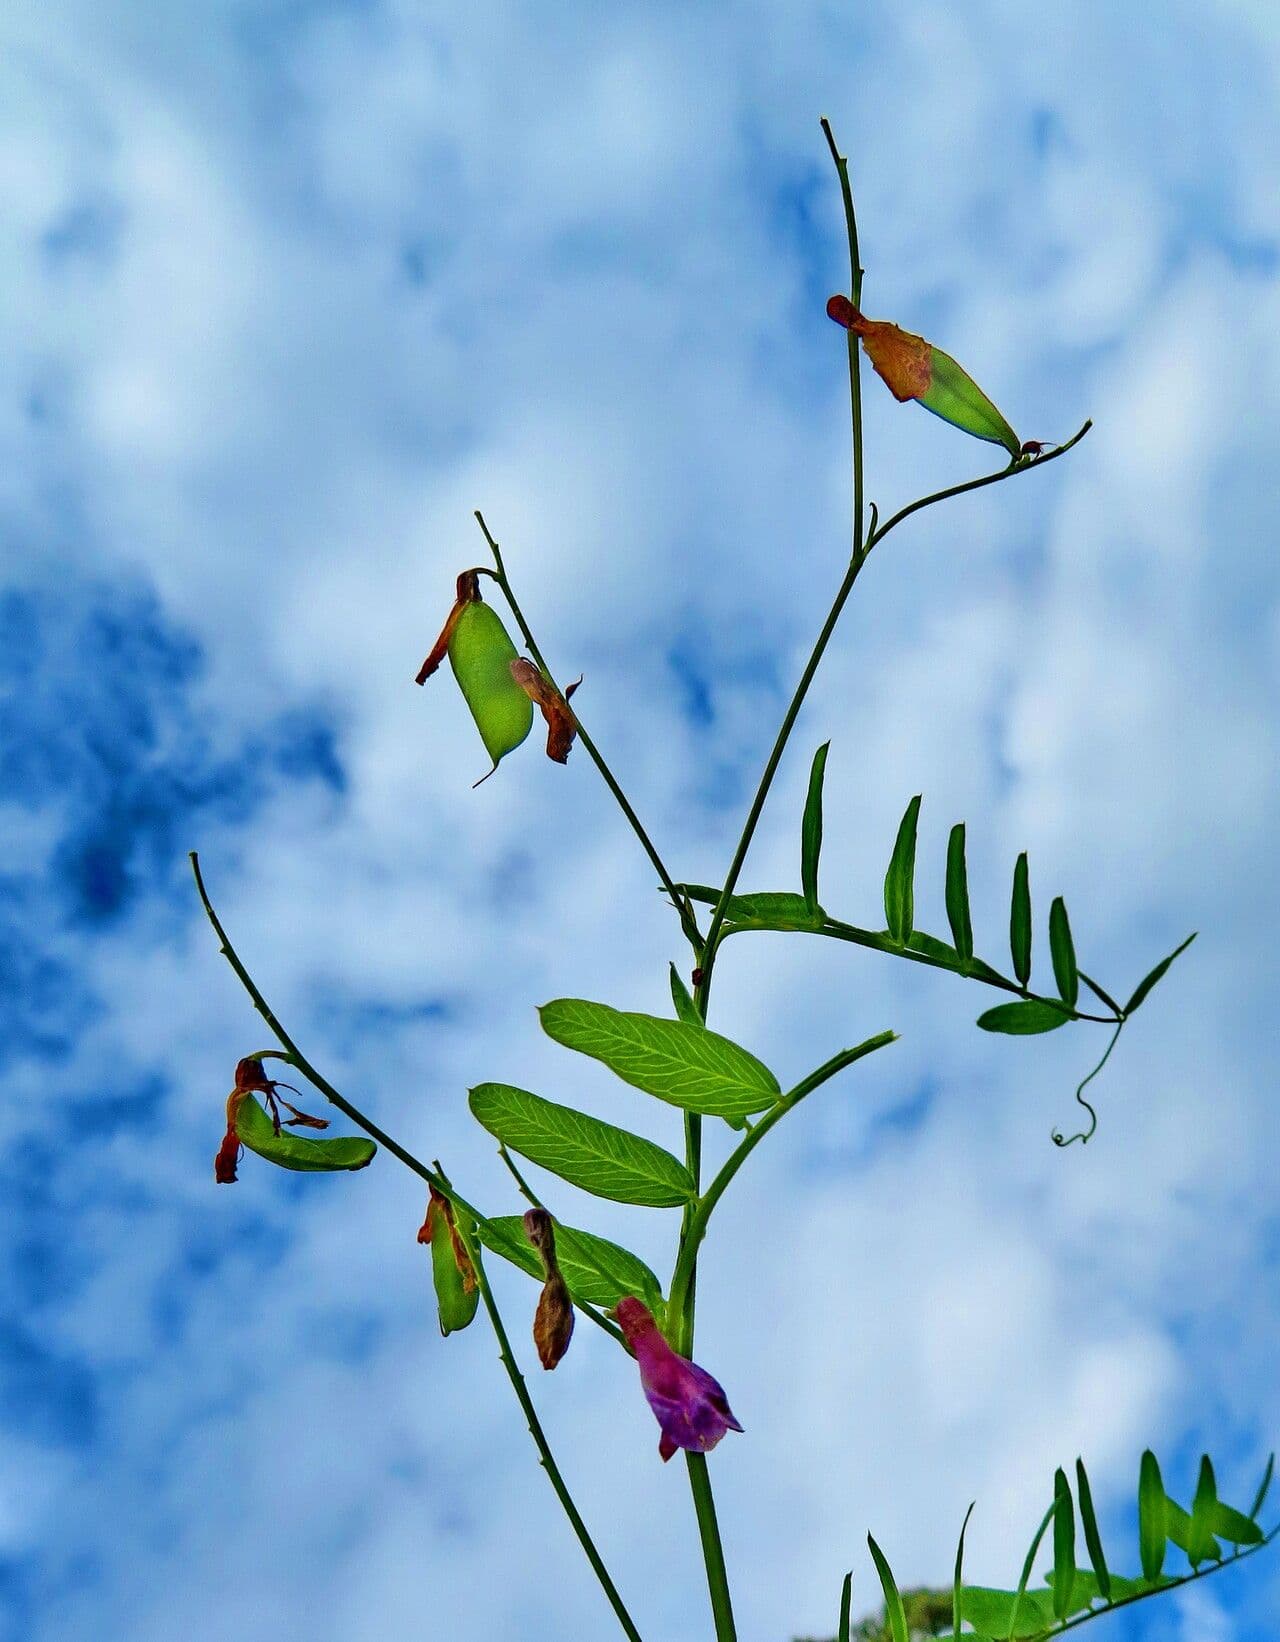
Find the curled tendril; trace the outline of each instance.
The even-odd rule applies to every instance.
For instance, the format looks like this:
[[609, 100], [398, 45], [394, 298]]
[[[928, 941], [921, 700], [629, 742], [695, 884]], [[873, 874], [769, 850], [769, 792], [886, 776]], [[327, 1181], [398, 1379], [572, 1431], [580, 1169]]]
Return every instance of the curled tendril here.
[[1088, 1112], [1090, 1121], [1087, 1129], [1066, 1137], [1057, 1129], [1051, 1130], [1051, 1138], [1056, 1146], [1063, 1148], [1077, 1141], [1086, 1144], [1095, 1132], [1098, 1120], [1096, 1110], [1083, 1095], [1084, 1088], [1101, 1072], [1117, 1042], [1125, 1022], [1123, 1018], [1117, 1020], [1115, 1030], [1102, 1057], [1094, 1068], [1082, 1079], [1075, 1092], [1075, 1101]]

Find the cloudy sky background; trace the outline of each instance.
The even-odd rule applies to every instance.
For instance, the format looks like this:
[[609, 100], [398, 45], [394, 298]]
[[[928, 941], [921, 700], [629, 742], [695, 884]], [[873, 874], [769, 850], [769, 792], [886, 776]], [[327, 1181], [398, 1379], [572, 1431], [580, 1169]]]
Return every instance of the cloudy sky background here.
[[[1039, 917], [1064, 893], [1084, 966], [1121, 994], [1191, 928], [1202, 936], [1126, 1034], [1098, 1090], [1101, 1130], [1088, 1150], [1049, 1144], [1101, 1042], [1086, 1027], [1020, 1043], [974, 1030], [992, 995], [930, 972], [797, 937], [734, 941], [719, 966], [714, 1020], [791, 1078], [885, 1026], [903, 1041], [824, 1090], [755, 1158], [719, 1217], [704, 1262], [698, 1347], [747, 1426], [713, 1460], [744, 1642], [831, 1633], [844, 1569], [871, 1607], [870, 1527], [905, 1581], [945, 1580], [968, 1500], [972, 1576], [1012, 1583], [1058, 1464], [1086, 1455], [1115, 1565], [1134, 1566], [1136, 1461], [1151, 1442], [1184, 1496], [1208, 1446], [1226, 1497], [1247, 1504], [1280, 1425], [1275, 968], [1280, 572], [1274, 540], [1280, 399], [1280, 29], [1265, 6], [1172, 3], [1152, 31], [1114, 7], [932, 4], [469, 8], [382, 3], [11, 4], [0, 26], [2, 944], [5, 1117], [0, 1358], [0, 1635], [4, 1642], [557, 1638], [610, 1635], [611, 1620], [552, 1501], [485, 1329], [437, 1338], [415, 1181], [387, 1157], [356, 1177], [292, 1178], [249, 1157], [233, 1191], [210, 1178], [234, 1059], [267, 1041], [197, 912], [184, 852], [198, 846], [223, 917], [279, 1014], [334, 1082], [496, 1212], [518, 1208], [488, 1139], [464, 1115], [469, 1083], [505, 1077], [675, 1143], [679, 1118], [541, 1038], [533, 1006], [565, 993], [661, 1012], [679, 931], [582, 751], [561, 771], [531, 741], [476, 793], [485, 755], [449, 678], [412, 688], [487, 512], [545, 652], [584, 684], [578, 705], [679, 876], [715, 878], [847, 550], [848, 468], [844, 342], [822, 307], [847, 282], [838, 194], [816, 120], [826, 112], [853, 162], [870, 311], [924, 332], [963, 359], [1027, 438], [1096, 430], [1067, 460], [904, 525], [869, 565], [799, 727], [743, 882], [793, 888], [808, 756], [831, 737], [823, 898], [835, 914], [875, 924], [884, 865], [905, 800], [923, 791], [917, 918], [939, 931], [946, 829], [966, 817], [978, 949], [1001, 961], [1011, 861], [1027, 847]], [[564, 1468], [647, 1637], [693, 1642], [709, 1633], [685, 1478], [661, 1464], [631, 1363], [587, 1327], [558, 1373], [531, 1381]], [[868, 493], [885, 509], [995, 466], [991, 452], [867, 382]], [[1099, 1625], [1099, 1637], [1265, 1642], [1280, 1622], [1276, 1557]], [[555, 1208], [668, 1266], [672, 1219], [554, 1189]], [[511, 1328], [523, 1344], [533, 1289], [496, 1272]]]

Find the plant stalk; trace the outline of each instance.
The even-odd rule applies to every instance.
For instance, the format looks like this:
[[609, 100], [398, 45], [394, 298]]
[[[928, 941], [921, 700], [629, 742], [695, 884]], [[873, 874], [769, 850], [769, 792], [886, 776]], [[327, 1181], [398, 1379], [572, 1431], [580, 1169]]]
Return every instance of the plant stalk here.
[[626, 1636], [633, 1642], [643, 1641], [599, 1553], [562, 1477], [540, 1423], [523, 1375], [512, 1353], [511, 1346], [485, 1271], [479, 1247], [466, 1230], [459, 1218], [458, 1231], [476, 1274], [477, 1284], [499, 1348], [499, 1356], [523, 1412], [544, 1469], [588, 1561]]

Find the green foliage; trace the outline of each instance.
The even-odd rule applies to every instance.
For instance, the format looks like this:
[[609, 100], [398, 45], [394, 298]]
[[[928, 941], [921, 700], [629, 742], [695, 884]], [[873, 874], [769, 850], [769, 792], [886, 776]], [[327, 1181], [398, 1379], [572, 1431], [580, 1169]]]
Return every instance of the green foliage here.
[[[609, 1308], [628, 1294], [642, 1299], [657, 1318], [663, 1315], [663, 1296], [657, 1277], [640, 1258], [616, 1244], [588, 1232], [555, 1222], [555, 1246], [560, 1269], [574, 1302]], [[545, 1277], [540, 1257], [527, 1238], [522, 1216], [501, 1216], [480, 1222], [478, 1235], [486, 1248], [517, 1266], [541, 1283]]]
[[812, 915], [819, 915], [821, 911], [818, 896], [818, 872], [823, 830], [823, 787], [826, 764], [830, 746], [829, 741], [818, 748], [813, 758], [802, 824], [802, 852], [801, 875], [803, 894], [807, 912]]
[[886, 1617], [892, 1642], [909, 1642], [907, 1623], [902, 1599], [887, 1560], [873, 1537], [869, 1533], [868, 1544], [884, 1591]]
[[1052, 963], [1060, 997], [1068, 1009], [1074, 1009], [1078, 998], [1079, 988], [1079, 977], [1072, 935], [1064, 900], [1058, 897], [1052, 902], [1049, 921], [1049, 931]]
[[671, 962], [669, 966], [670, 976], [670, 988], [674, 1008], [678, 1019], [688, 1025], [700, 1027], [704, 1024], [693, 998], [689, 992], [675, 964]]
[[945, 888], [945, 899], [948, 918], [953, 937], [955, 951], [962, 964], [973, 958], [973, 936], [967, 879], [966, 846], [966, 831], [964, 823], [957, 823], [952, 828], [948, 842]]
[[1015, 865], [1010, 913], [1010, 944], [1013, 972], [1020, 985], [1025, 988], [1029, 983], [1031, 968], [1032, 938], [1032, 913], [1029, 886], [1029, 870], [1027, 853], [1023, 851], [1019, 856]]
[[994, 1007], [981, 1015], [977, 1020], [978, 1027], [990, 1032], [1012, 1035], [1038, 1034], [1054, 1030], [1066, 1024], [1071, 1016], [1055, 1004], [1038, 1000], [1029, 1000]]
[[654, 1207], [683, 1206], [697, 1194], [688, 1169], [667, 1151], [647, 1139], [583, 1113], [504, 1083], [483, 1083], [470, 1090], [470, 1108], [477, 1121], [507, 1147], [588, 1192], [617, 1202]]
[[912, 934], [914, 915], [914, 878], [918, 822], [921, 798], [918, 794], [909, 803], [900, 823], [884, 884], [884, 908], [889, 936], [899, 945], [905, 944]]
[[316, 1139], [301, 1136], [284, 1127], [276, 1134], [272, 1120], [259, 1102], [250, 1094], [240, 1101], [236, 1116], [236, 1131], [239, 1139], [247, 1148], [280, 1167], [299, 1172], [355, 1171], [368, 1166], [377, 1151], [377, 1145], [371, 1140], [356, 1136]]
[[1151, 991], [1163, 977], [1177, 957], [1189, 947], [1196, 937], [1194, 932], [1150, 971], [1139, 984], [1125, 1006], [1123, 1013], [1127, 1016], [1132, 1014], [1139, 1008]]
[[777, 1079], [760, 1061], [732, 1041], [703, 1027], [637, 1013], [625, 1013], [602, 1004], [574, 999], [558, 999], [540, 1009], [543, 1028], [555, 1041], [602, 1062], [624, 1081], [664, 1101], [699, 1114], [722, 1117], [736, 1125], [775, 1102], [781, 1093]]
[[[761, 892], [748, 895], [731, 895], [726, 903], [725, 916], [727, 930], [750, 929], [772, 931], [820, 932], [825, 922], [821, 910], [810, 908], [803, 895], [792, 892]], [[694, 901], [713, 906], [720, 901], [720, 891], [709, 886], [694, 884], [682, 884], [677, 886]]]
[[[899, 1598], [891, 1569], [873, 1539], [868, 1540], [886, 1598], [886, 1617], [850, 1631], [851, 1642], [904, 1642], [904, 1637], [940, 1635], [948, 1620], [954, 1627], [957, 1616], [970, 1626], [976, 1642], [1037, 1642], [1106, 1613], [1201, 1578], [1254, 1553], [1280, 1533], [1280, 1524], [1265, 1535], [1255, 1520], [1265, 1489], [1248, 1516], [1218, 1501], [1214, 1469], [1208, 1455], [1201, 1460], [1194, 1502], [1190, 1514], [1166, 1494], [1156, 1456], [1147, 1450], [1142, 1460], [1137, 1498], [1141, 1576], [1119, 1577], [1108, 1570], [1084, 1464], [1077, 1459], [1076, 1475], [1081, 1517], [1092, 1571], [1079, 1570], [1075, 1562], [1076, 1524], [1071, 1488], [1063, 1468], [1054, 1475], [1054, 1499], [1033, 1537], [1015, 1590], [963, 1584], [962, 1578], [964, 1529], [961, 1534], [950, 1614], [943, 1612], [944, 1592], [934, 1592], [933, 1629], [916, 1629], [909, 1603]], [[1053, 1564], [1042, 1587], [1032, 1587], [1032, 1575], [1042, 1541], [1052, 1526]], [[1185, 1554], [1188, 1567], [1181, 1574], [1163, 1571], [1169, 1543]], [[1229, 1539], [1238, 1548], [1231, 1557], [1224, 1557], [1214, 1535]]]

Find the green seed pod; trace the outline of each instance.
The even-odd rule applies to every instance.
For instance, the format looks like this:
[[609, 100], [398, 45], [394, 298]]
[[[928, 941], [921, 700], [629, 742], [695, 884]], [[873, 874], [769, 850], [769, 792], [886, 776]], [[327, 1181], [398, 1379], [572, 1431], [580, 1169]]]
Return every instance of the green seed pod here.
[[480, 1297], [474, 1271], [454, 1224], [452, 1211], [447, 1201], [433, 1187], [426, 1217], [418, 1235], [418, 1242], [430, 1245], [440, 1331], [445, 1336], [467, 1327], [475, 1316]]
[[941, 418], [977, 438], [1003, 446], [1015, 458], [1024, 452], [1022, 444], [1000, 411], [953, 358], [924, 339], [889, 322], [867, 320], [847, 298], [839, 295], [831, 297], [826, 312], [836, 323], [858, 335], [873, 367], [900, 402], [913, 399]]
[[937, 416], [977, 438], [1001, 445], [1014, 457], [1020, 455], [1021, 441], [998, 409], [956, 361], [938, 348], [930, 347], [931, 381], [928, 391], [918, 401]]
[[458, 683], [496, 770], [499, 761], [528, 737], [533, 721], [533, 700], [512, 674], [511, 664], [520, 658], [497, 613], [480, 599], [478, 570], [464, 571], [457, 579], [457, 599], [433, 648], [415, 678], [419, 685], [425, 684], [448, 655]]
[[534, 714], [533, 702], [513, 677], [509, 666], [518, 654], [495, 609], [478, 600], [468, 602], [460, 611], [448, 643], [448, 654], [457, 681], [495, 768], [504, 756], [524, 741], [532, 726]]
[[361, 1169], [370, 1163], [377, 1150], [375, 1142], [360, 1136], [339, 1137], [317, 1140], [297, 1135], [283, 1128], [277, 1133], [271, 1117], [251, 1094], [241, 1093], [238, 1098], [232, 1126], [233, 1135], [247, 1148], [280, 1167], [302, 1172], [323, 1172]]

